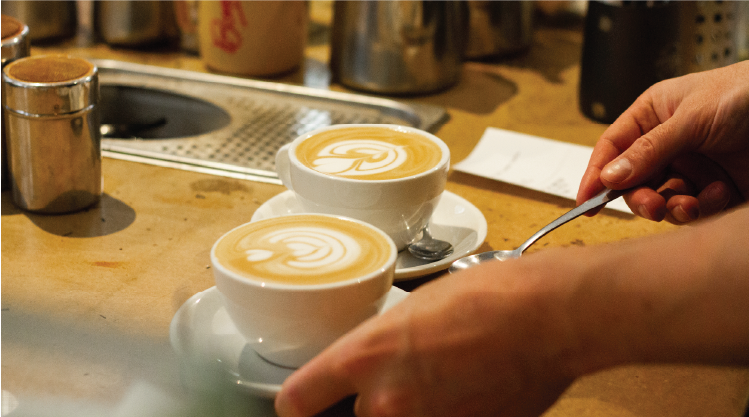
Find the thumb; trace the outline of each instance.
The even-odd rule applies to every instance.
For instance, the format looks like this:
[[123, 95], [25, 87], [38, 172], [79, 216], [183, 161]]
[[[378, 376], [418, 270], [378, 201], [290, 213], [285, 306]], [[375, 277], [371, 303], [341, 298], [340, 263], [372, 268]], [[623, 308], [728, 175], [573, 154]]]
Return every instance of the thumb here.
[[679, 121], [672, 117], [664, 123], [657, 126], [637, 139], [619, 156], [604, 166], [600, 175], [601, 182], [606, 186], [613, 189], [622, 189], [634, 187], [647, 181], [657, 172], [661, 171], [681, 153], [685, 151], [686, 145], [692, 141], [680, 134]]

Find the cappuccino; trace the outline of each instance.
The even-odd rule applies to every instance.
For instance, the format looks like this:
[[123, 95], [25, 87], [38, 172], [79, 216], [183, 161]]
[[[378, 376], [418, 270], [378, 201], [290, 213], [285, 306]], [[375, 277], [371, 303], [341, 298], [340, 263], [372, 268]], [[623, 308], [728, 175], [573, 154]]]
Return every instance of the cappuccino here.
[[245, 278], [266, 282], [300, 285], [326, 284], [366, 276], [384, 268], [395, 249], [385, 235], [374, 228], [349, 220], [330, 216], [308, 215], [296, 215], [279, 217], [246, 224], [227, 233], [216, 244], [214, 250], [215, 259], [228, 270]]
[[439, 145], [423, 135], [394, 127], [356, 126], [322, 131], [300, 142], [296, 148], [295, 154], [300, 163], [309, 168], [321, 173], [338, 177], [360, 180], [391, 180], [414, 176], [435, 168], [443, 158], [442, 150]]

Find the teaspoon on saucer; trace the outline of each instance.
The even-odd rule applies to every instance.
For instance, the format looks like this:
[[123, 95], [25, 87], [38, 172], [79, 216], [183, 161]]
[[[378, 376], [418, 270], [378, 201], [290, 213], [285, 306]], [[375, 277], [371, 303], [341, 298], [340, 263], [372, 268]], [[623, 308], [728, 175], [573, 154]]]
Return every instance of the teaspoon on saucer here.
[[444, 258], [452, 254], [454, 250], [453, 245], [446, 241], [433, 238], [429, 230], [429, 225], [428, 223], [422, 228], [421, 239], [418, 240], [408, 245], [408, 250], [414, 257], [429, 261], [436, 261]]
[[612, 190], [607, 188], [595, 196], [561, 216], [537, 232], [515, 250], [505, 250], [491, 251], [465, 257], [454, 262], [447, 270], [451, 273], [470, 268], [484, 262], [496, 260], [503, 261], [509, 259], [519, 258], [524, 251], [542, 237], [551, 231], [589, 211], [612, 201], [631, 190]]

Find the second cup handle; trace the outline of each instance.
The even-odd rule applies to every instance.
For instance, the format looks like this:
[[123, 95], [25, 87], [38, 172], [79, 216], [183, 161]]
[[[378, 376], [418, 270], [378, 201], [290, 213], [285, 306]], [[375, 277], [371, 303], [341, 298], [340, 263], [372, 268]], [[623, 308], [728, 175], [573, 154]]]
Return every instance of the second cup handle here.
[[278, 175], [284, 186], [293, 191], [291, 184], [290, 175], [290, 163], [289, 156], [288, 152], [291, 144], [289, 143], [282, 146], [278, 151], [276, 155], [275, 164], [275, 168]]

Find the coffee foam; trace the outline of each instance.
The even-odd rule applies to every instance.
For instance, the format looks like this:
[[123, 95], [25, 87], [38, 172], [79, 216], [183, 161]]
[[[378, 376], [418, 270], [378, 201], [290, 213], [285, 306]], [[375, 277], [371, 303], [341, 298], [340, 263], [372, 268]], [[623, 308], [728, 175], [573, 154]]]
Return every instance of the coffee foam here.
[[352, 221], [323, 216], [302, 215], [273, 218], [245, 225], [223, 236], [214, 249], [214, 253], [219, 262], [228, 269], [246, 278], [290, 284], [319, 284], [340, 281], [363, 276], [383, 268], [390, 255], [390, 247], [386, 238], [367, 227]]
[[402, 178], [419, 174], [435, 167], [442, 158], [442, 152], [439, 146], [427, 138], [419, 134], [387, 127], [373, 127], [369, 126], [333, 129], [316, 134], [298, 144], [295, 151], [296, 157], [307, 167], [324, 174], [347, 178], [363, 180], [382, 180]]

